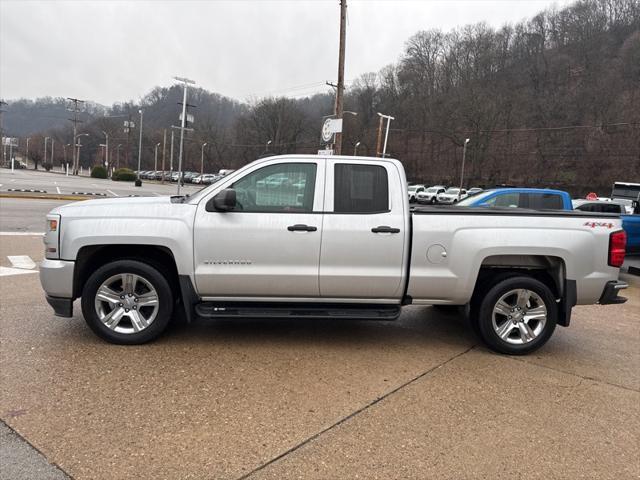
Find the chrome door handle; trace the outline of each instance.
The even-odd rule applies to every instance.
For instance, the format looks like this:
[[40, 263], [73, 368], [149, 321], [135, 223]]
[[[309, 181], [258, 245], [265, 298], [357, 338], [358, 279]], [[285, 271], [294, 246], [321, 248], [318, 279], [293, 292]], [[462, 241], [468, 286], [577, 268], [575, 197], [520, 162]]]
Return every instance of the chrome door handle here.
[[304, 224], [297, 224], [295, 225], [289, 226], [287, 227], [288, 231], [305, 231], [312, 232], [317, 231], [317, 227], [313, 226], [309, 226]]
[[400, 233], [400, 229], [398, 228], [394, 228], [387, 226], [379, 226], [374, 228], [370, 230], [374, 233]]

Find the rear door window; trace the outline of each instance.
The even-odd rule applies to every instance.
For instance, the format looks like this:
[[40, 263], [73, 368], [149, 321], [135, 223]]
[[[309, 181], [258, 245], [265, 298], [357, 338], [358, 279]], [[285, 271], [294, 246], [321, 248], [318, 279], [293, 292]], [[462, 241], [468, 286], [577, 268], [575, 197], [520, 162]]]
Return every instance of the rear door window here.
[[385, 167], [376, 165], [342, 164], [335, 164], [334, 173], [334, 213], [374, 213], [387, 212], [389, 208], [388, 176]]
[[550, 209], [554, 209], [563, 210], [563, 203], [562, 198], [560, 195], [552, 193], [527, 193], [525, 194], [521, 194], [520, 201], [520, 207], [525, 208], [541, 210]]

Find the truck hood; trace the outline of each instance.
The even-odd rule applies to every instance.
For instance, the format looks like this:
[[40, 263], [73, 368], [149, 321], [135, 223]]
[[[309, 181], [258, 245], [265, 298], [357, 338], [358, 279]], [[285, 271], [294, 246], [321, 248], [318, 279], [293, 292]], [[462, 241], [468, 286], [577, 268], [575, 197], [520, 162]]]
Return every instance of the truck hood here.
[[171, 196], [164, 196], [162, 197], [124, 197], [87, 200], [71, 203], [55, 208], [50, 212], [53, 214], [58, 214], [62, 216], [83, 217], [158, 217], [165, 216], [171, 211], [177, 208], [189, 206], [193, 208], [195, 205], [171, 202]]

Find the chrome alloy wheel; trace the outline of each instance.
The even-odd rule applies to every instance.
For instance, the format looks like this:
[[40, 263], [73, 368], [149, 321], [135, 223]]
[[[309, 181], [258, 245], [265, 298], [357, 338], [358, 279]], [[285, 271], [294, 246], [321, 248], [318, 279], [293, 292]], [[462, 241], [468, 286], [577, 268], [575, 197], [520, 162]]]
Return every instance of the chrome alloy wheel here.
[[541, 297], [532, 290], [524, 289], [514, 289], [501, 296], [494, 306], [492, 316], [492, 323], [495, 333], [504, 341], [511, 344], [520, 345], [529, 343], [538, 337], [544, 329], [547, 319], [547, 308]]
[[99, 287], [95, 296], [95, 310], [101, 322], [110, 329], [118, 333], [127, 334], [137, 333], [146, 329], [156, 318], [159, 307], [158, 294], [150, 282], [140, 275], [129, 273], [122, 273], [108, 278]]

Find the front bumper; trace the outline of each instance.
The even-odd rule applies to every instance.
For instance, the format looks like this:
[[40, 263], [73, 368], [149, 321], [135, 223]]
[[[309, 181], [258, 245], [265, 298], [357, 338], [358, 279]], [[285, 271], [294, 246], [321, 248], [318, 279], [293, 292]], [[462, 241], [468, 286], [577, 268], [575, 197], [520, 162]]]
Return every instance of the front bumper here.
[[51, 297], [53, 296], [46, 295], [46, 299], [47, 301], [53, 309], [56, 316], [70, 318], [73, 314], [73, 299], [69, 298]]
[[62, 260], [45, 259], [40, 264], [40, 280], [43, 288], [47, 295], [53, 297], [66, 298], [70, 299], [73, 298], [73, 283], [75, 262]]
[[626, 302], [628, 298], [619, 296], [618, 293], [621, 290], [628, 288], [628, 284], [621, 281], [617, 280], [615, 281], [608, 281], [606, 284], [602, 294], [600, 298], [599, 303], [603, 305], [614, 304], [621, 304]]

